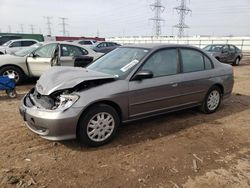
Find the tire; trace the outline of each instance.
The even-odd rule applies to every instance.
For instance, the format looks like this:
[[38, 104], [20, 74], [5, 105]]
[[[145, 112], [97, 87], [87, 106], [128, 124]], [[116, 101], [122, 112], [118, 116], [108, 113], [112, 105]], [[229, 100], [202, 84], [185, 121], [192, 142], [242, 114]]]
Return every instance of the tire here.
[[6, 91], [7, 95], [11, 98], [16, 98], [17, 96], [16, 90], [14, 89], [12, 90], [8, 90]]
[[4, 75], [6, 76], [10, 74], [14, 74], [15, 76], [14, 81], [15, 79], [16, 84], [18, 84], [22, 83], [24, 78], [24, 74], [21, 69], [18, 68], [13, 66], [5, 66], [7, 67], [2, 67], [4, 68], [0, 69], [0, 74], [1, 76]]
[[[114, 108], [108, 105], [104, 104], [97, 104], [88, 109], [85, 113], [83, 113], [79, 120], [77, 130], [77, 138], [78, 140], [82, 145], [95, 147], [103, 145], [112, 140], [116, 134], [117, 133], [120, 122], [119, 116]], [[105, 120], [110, 121], [109, 125]], [[94, 123], [99, 120], [99, 123]], [[103, 122], [102, 120], [104, 117], [104, 121]]]
[[222, 93], [221, 89], [217, 86], [212, 86], [214, 87], [210, 88], [206, 95], [204, 100], [200, 108], [201, 111], [207, 114], [210, 114], [215, 112], [219, 107], [221, 103], [222, 97]]
[[233, 65], [238, 66], [240, 65], [240, 59], [241, 58], [237, 57], [233, 64]]

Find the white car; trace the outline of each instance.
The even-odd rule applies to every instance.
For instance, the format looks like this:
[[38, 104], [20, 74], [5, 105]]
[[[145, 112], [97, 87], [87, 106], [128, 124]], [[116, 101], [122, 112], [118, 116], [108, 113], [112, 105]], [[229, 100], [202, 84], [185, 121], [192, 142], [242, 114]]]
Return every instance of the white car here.
[[11, 54], [16, 52], [20, 50], [28, 47], [38, 42], [37, 40], [29, 39], [20, 39], [16, 40], [11, 40], [5, 43], [1, 46], [0, 47], [0, 55], [7, 54]]
[[53, 66], [63, 66], [84, 67], [96, 59], [103, 55], [102, 53], [97, 53], [85, 46], [78, 45], [67, 42], [54, 41], [54, 42], [37, 43], [29, 48], [22, 50], [12, 54], [13, 55], [8, 54], [0, 56], [0, 76], [3, 75], [7, 76], [10, 75], [15, 75], [15, 80], [17, 84], [21, 83], [26, 77], [40, 77], [45, 71], [49, 69]]
[[98, 41], [92, 40], [75, 40], [77, 41], [72, 41], [75, 43], [86, 46], [92, 46]]

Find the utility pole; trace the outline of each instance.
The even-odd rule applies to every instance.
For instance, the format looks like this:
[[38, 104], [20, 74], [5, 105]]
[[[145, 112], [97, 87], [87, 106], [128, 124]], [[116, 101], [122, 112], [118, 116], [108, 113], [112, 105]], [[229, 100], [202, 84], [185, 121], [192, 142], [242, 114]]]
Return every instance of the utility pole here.
[[58, 24], [61, 25], [62, 25], [62, 32], [63, 36], [67, 36], [65, 35], [69, 32], [66, 30], [66, 25], [68, 25], [65, 21], [69, 18], [62, 17], [58, 18], [61, 19], [62, 23]]
[[161, 4], [161, 0], [155, 0], [155, 3], [154, 4], [150, 4], [150, 7], [153, 12], [154, 10], [154, 16], [155, 17], [148, 19], [153, 21], [153, 26], [154, 34], [157, 38], [158, 37], [161, 35], [161, 23], [165, 21], [165, 20], [161, 18], [161, 13], [163, 13], [165, 9], [165, 7]]
[[48, 16], [47, 16], [43, 17], [46, 19], [47, 28], [48, 32], [48, 35], [51, 36], [52, 35], [51, 28], [51, 24], [52, 24], [50, 20], [53, 18]]
[[32, 35], [33, 33], [34, 35], [34, 25], [31, 24], [30, 27]]
[[21, 33], [24, 33], [24, 27], [23, 29], [24, 24], [20, 24]]
[[180, 37], [180, 38], [184, 36], [184, 30], [185, 28], [189, 28], [189, 26], [185, 24], [185, 16], [191, 13], [192, 12], [191, 9], [189, 9], [186, 5], [186, 0], [181, 0], [181, 2], [180, 6], [178, 6], [174, 8], [177, 12], [179, 15], [179, 23], [173, 27], [178, 28], [178, 37]]

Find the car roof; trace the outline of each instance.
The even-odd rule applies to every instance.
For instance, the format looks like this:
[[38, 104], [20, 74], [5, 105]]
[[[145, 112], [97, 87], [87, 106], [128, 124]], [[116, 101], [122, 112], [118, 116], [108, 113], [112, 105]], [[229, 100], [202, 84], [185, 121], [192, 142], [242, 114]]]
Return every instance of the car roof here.
[[12, 40], [9, 41], [13, 42], [24, 41], [32, 41], [39, 42], [37, 40], [33, 39], [16, 39]]
[[86, 48], [84, 49], [90, 52], [91, 50], [91, 52], [94, 51], [90, 48], [88, 47], [90, 46], [85, 45], [81, 45], [77, 43], [64, 41], [45, 41], [47, 42], [43, 42], [43, 45], [54, 43], [63, 44], [76, 46], [82, 48]]
[[138, 48], [153, 49], [169, 48], [181, 48], [179, 47], [187, 48], [191, 48], [200, 50], [201, 49], [194, 46], [181, 44], [171, 44], [155, 43], [143, 43], [145, 44], [141, 43], [143, 44], [130, 44], [122, 46], [123, 47], [133, 47]]

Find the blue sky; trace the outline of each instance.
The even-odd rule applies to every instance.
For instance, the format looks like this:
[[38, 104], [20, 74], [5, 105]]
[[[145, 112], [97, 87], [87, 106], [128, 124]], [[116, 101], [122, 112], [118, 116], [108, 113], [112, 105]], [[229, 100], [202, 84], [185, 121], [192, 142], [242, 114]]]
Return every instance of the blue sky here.
[[[10, 25], [12, 32], [21, 31], [20, 24], [24, 24], [24, 32], [31, 32], [30, 25], [33, 24], [36, 32], [42, 31], [43, 34], [47, 34], [47, 31], [44, 16], [49, 16], [53, 17], [51, 21], [52, 23], [52, 35], [61, 35], [61, 27], [59, 17], [68, 17], [67, 24], [68, 22], [67, 30], [69, 30], [71, 36], [96, 36], [98, 30], [101, 36], [107, 37], [112, 36], [139, 36], [152, 35], [152, 23], [148, 19], [154, 15], [149, 6], [154, 0], [81, 0], [0, 0], [0, 30], [4, 32], [8, 31]], [[186, 24], [190, 26], [190, 29], [185, 30], [185, 34], [190, 36], [195, 35], [210, 35], [219, 36], [226, 35], [243, 36], [250, 35], [250, 0], [191, 0], [187, 0], [187, 4], [192, 11], [191, 15], [186, 16]], [[172, 9], [180, 3], [178, 0], [162, 0], [162, 4], [166, 7], [165, 11], [162, 13], [162, 17], [165, 21], [162, 26], [162, 35], [177, 35], [177, 30], [171, 27], [178, 23], [178, 14]]]

